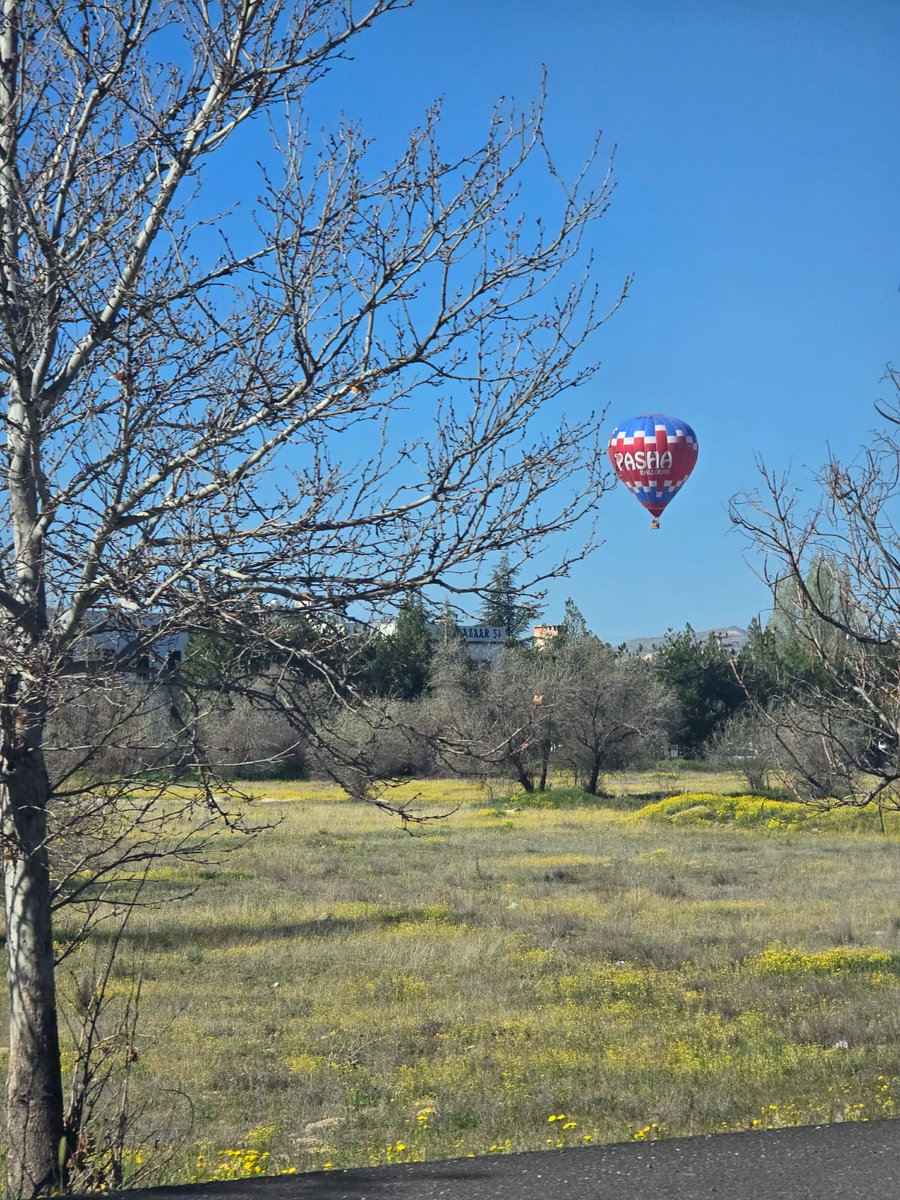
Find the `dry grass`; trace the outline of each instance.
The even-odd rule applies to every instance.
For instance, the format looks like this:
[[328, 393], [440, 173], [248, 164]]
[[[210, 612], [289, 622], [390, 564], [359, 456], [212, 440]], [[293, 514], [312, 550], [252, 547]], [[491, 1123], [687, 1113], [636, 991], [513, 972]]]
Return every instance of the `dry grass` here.
[[[193, 881], [193, 898], [137, 914], [117, 971], [123, 993], [134, 971], [145, 975], [134, 1090], [148, 1108], [145, 1129], [162, 1113], [172, 1114], [167, 1139], [176, 1152], [168, 1180], [379, 1162], [890, 1114], [900, 1079], [900, 871], [896, 838], [820, 828], [813, 831], [635, 820], [633, 801], [603, 801], [580, 808], [528, 809], [459, 782], [429, 781], [409, 786], [424, 811], [459, 811], [412, 838], [387, 817], [320, 787], [265, 783], [254, 789], [277, 824], [204, 873], [159, 871], [149, 885], [161, 901]], [[659, 789], [649, 777], [624, 781], [631, 795], [681, 789]], [[705, 793], [738, 787], [695, 774], [690, 783]]]

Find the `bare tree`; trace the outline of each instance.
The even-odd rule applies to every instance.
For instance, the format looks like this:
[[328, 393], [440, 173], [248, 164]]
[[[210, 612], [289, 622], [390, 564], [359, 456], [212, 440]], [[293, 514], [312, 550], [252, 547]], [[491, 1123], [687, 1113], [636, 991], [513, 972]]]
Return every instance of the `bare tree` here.
[[731, 769], [743, 775], [749, 787], [755, 790], [765, 790], [769, 783], [770, 772], [774, 772], [778, 764], [778, 756], [774, 746], [769, 722], [752, 707], [744, 707], [733, 714], [719, 726], [706, 744], [705, 755], [723, 762]]
[[[369, 800], [389, 798], [392, 783], [412, 776], [421, 777], [428, 775], [432, 762], [429, 739], [422, 729], [418, 702], [376, 698], [359, 707], [338, 706], [320, 721], [311, 760], [314, 771], [340, 784], [351, 798]], [[415, 818], [410, 806], [399, 813], [409, 822]]]
[[558, 744], [560, 727], [568, 720], [568, 682], [557, 655], [520, 644], [506, 646], [489, 667], [485, 662], [474, 669], [464, 666], [465, 650], [451, 647], [436, 655], [436, 672], [431, 695], [423, 706], [425, 719], [431, 721], [431, 740], [441, 761], [455, 773], [487, 779], [499, 777], [515, 780], [524, 792], [545, 791], [554, 747]]
[[524, 791], [544, 790], [550, 751], [548, 719], [552, 687], [548, 666], [553, 664], [524, 645], [504, 647], [492, 662], [472, 660], [462, 642], [449, 641], [437, 647], [432, 663], [431, 685], [427, 694], [410, 709], [409, 721], [419, 739], [428, 744], [435, 768], [458, 776], [481, 779], [515, 779]]
[[555, 751], [557, 760], [574, 770], [585, 790], [592, 795], [597, 794], [605, 773], [618, 768], [646, 763], [660, 757], [677, 715], [677, 704], [672, 694], [661, 682], [650, 664], [641, 658], [619, 654], [595, 637], [589, 635], [566, 640], [558, 652], [556, 672], [560, 681], [557, 698], [558, 743]]
[[[596, 150], [571, 186], [562, 181], [544, 145], [540, 106], [521, 115], [502, 108], [472, 153], [450, 159], [439, 150], [439, 112], [431, 110], [395, 162], [380, 161], [360, 130], [346, 125], [313, 141], [303, 129], [304, 98], [355, 37], [408, 0], [299, 0], [127, 0], [104, 6], [61, 0], [4, 0], [0, 45], [0, 351], [6, 384], [5, 539], [0, 584], [2, 826], [11, 1010], [7, 1161], [10, 1198], [59, 1187], [63, 1123], [51, 921], [59, 840], [72, 844], [78, 822], [100, 874], [137, 853], [113, 813], [131, 804], [145, 850], [153, 803], [99, 784], [86, 737], [81, 775], [68, 764], [65, 785], [50, 777], [43, 747], [48, 719], [76, 692], [150, 658], [159, 639], [199, 629], [284, 656], [297, 677], [318, 673], [331, 688], [330, 656], [349, 607], [359, 615], [429, 584], [464, 593], [485, 555], [505, 551], [521, 563], [537, 544], [591, 511], [599, 496], [592, 414], [566, 419], [560, 398], [595, 369], [583, 343], [605, 319], [592, 283], [591, 228], [608, 206], [612, 181]], [[186, 805], [199, 823], [229, 817], [205, 768], [199, 728], [202, 702], [178, 694], [180, 731], [165, 756], [176, 775], [196, 770], [204, 787]], [[99, 611], [132, 626], [132, 654], [79, 666], [75, 650]], [[292, 643], [260, 617], [263, 603], [294, 605], [315, 635]], [[547, 182], [540, 220], [523, 213], [518, 182], [542, 168]], [[554, 404], [553, 435], [534, 433], [534, 416]], [[223, 205], [213, 203], [225, 177], [242, 181]], [[259, 133], [251, 152], [236, 134], [252, 124]], [[156, 613], [152, 633], [138, 619]]]
[[[883, 423], [851, 463], [832, 456], [815, 478], [820, 496], [810, 509], [803, 508], [800, 492], [789, 479], [760, 465], [763, 489], [732, 503], [732, 519], [763, 553], [765, 577], [783, 607], [788, 595], [793, 603], [792, 634], [816, 668], [793, 686], [787, 680], [785, 702], [756, 710], [768, 727], [778, 751], [778, 764], [797, 797], [825, 804], [876, 805], [882, 810], [900, 805], [896, 784], [900, 776], [900, 554], [898, 550], [898, 517], [900, 513], [900, 409], [895, 401], [877, 407]], [[896, 393], [900, 392], [900, 377], [890, 368], [886, 377]]]
[[798, 691], [795, 698], [776, 703], [756, 714], [759, 727], [759, 739], [765, 748], [764, 752], [774, 767], [774, 779], [798, 799], [825, 807], [864, 802], [871, 782], [866, 769], [874, 759], [870, 740], [871, 730], [854, 705], [843, 698], [815, 689], [811, 691]]
[[677, 715], [677, 702], [646, 661], [617, 653], [591, 634], [563, 638], [544, 649], [505, 648], [491, 671], [480, 678], [451, 677], [432, 699], [441, 717], [444, 760], [461, 773], [506, 775], [515, 779], [525, 792], [545, 791], [551, 763], [575, 772], [585, 790], [596, 795], [605, 772], [659, 758]]
[[491, 668], [474, 677], [477, 685], [457, 711], [452, 727], [457, 742], [463, 752], [461, 762], [468, 760], [469, 770], [481, 775], [490, 774], [514, 778], [526, 793], [545, 789], [551, 746], [550, 713], [553, 702], [553, 680], [547, 668], [551, 664], [535, 651], [521, 647], [508, 647], [502, 651]]
[[197, 723], [197, 735], [211, 764], [215, 764], [217, 776], [226, 777], [230, 774], [260, 776], [288, 769], [295, 777], [302, 773], [304, 765], [304, 746], [291, 722], [283, 713], [281, 705], [272, 706], [253, 702], [252, 694], [267, 691], [266, 678], [250, 679], [247, 687], [234, 687], [234, 695], [210, 696], [199, 708], [201, 715]]
[[832, 698], [828, 704], [798, 688], [794, 696], [773, 700], [765, 707], [753, 699], [724, 723], [707, 745], [707, 752], [743, 775], [751, 789], [764, 790], [769, 786], [785, 788], [798, 798], [828, 806], [855, 796], [860, 764], [868, 755], [867, 729], [854, 712], [846, 710]]

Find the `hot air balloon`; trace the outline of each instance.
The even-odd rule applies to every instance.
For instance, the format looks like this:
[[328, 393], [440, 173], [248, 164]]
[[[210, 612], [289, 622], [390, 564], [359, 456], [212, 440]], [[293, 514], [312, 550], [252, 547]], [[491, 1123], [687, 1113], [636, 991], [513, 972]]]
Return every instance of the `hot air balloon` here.
[[692, 427], [682, 420], [660, 414], [648, 414], [628, 419], [616, 427], [609, 441], [609, 454], [612, 465], [618, 477], [653, 516], [652, 528], [658, 529], [660, 515], [689, 477], [697, 460], [698, 442]]

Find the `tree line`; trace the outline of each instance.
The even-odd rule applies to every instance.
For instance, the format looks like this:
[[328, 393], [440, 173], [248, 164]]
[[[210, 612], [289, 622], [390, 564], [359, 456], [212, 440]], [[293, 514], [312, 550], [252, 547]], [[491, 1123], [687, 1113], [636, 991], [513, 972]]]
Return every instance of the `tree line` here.
[[[418, 592], [405, 597], [391, 622], [334, 639], [331, 675], [344, 680], [346, 695], [326, 694], [314, 678], [303, 682], [289, 666], [297, 646], [322, 635], [297, 617], [280, 614], [282, 653], [251, 659], [224, 635], [191, 638], [180, 684], [207, 689], [203, 712], [194, 731], [219, 769], [237, 774], [325, 775], [338, 781], [352, 794], [369, 797], [385, 779], [440, 774], [510, 778], [526, 791], [543, 790], [552, 771], [567, 771], [587, 793], [598, 794], [609, 771], [646, 766], [667, 756], [722, 761], [740, 769], [753, 788], [782, 787], [805, 799], [843, 798], [855, 770], [876, 762], [881, 751], [862, 727], [826, 730], [810, 722], [807, 712], [835, 690], [814, 650], [816, 640], [835, 636], [825, 616], [809, 616], [786, 586], [775, 590], [773, 611], [765, 624], [753, 619], [743, 648], [732, 654], [713, 635], [700, 640], [691, 627], [669, 631], [658, 649], [645, 655], [609, 645], [591, 631], [573, 599], [568, 599], [557, 635], [538, 642], [524, 635], [541, 613], [534, 599], [518, 584], [516, 567], [502, 554], [485, 588], [477, 622], [505, 630], [506, 639], [491, 663], [471, 658], [451, 607], [433, 612]], [[812, 562], [804, 582], [826, 613], [835, 609], [841, 589], [837, 562], [822, 556]], [[151, 765], [140, 748], [134, 767]], [[172, 720], [172, 706], [157, 719]]]

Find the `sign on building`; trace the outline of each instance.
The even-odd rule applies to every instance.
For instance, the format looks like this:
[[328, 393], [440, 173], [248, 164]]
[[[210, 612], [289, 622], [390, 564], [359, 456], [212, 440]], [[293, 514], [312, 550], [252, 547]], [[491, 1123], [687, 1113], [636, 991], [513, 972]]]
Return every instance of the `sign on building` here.
[[461, 626], [460, 631], [466, 643], [476, 644], [491, 643], [504, 643], [508, 637], [505, 627], [473, 625], [471, 626]]

